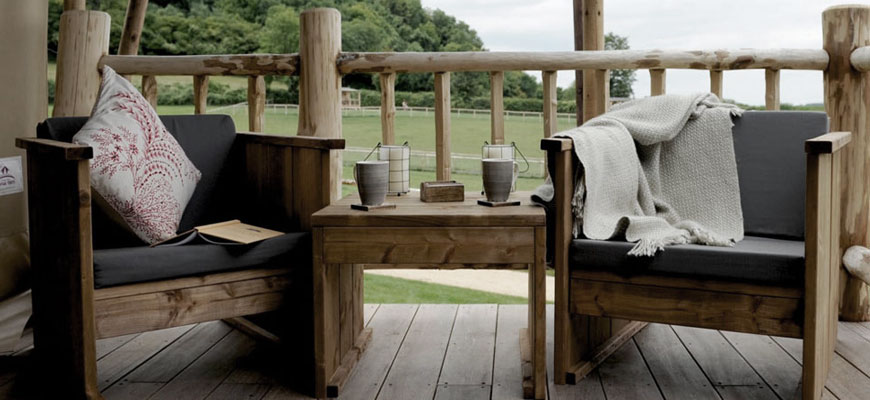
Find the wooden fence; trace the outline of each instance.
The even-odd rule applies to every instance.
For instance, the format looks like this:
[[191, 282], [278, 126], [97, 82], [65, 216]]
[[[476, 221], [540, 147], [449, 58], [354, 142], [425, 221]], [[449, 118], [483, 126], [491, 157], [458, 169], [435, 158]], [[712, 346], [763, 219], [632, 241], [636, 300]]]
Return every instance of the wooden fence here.
[[[352, 73], [378, 73], [380, 79], [382, 142], [392, 144], [395, 139], [395, 85], [397, 73], [433, 73], [435, 98], [436, 173], [439, 180], [450, 179], [451, 130], [450, 81], [452, 72], [469, 71], [489, 72], [491, 85], [491, 143], [504, 143], [504, 71], [541, 71], [544, 92], [542, 137], [550, 137], [557, 131], [556, 80], [558, 71], [583, 71], [583, 120], [605, 112], [609, 105], [609, 69], [649, 70], [652, 96], [665, 94], [667, 69], [708, 70], [710, 91], [722, 97], [724, 72], [733, 70], [764, 69], [766, 109], [780, 109], [780, 71], [786, 69], [824, 71], [825, 103], [833, 131], [852, 131], [854, 140], [843, 156], [841, 240], [843, 248], [853, 244], [870, 245], [870, 188], [865, 178], [870, 175], [870, 118], [866, 117], [870, 103], [870, 82], [866, 73], [870, 68], [870, 6], [833, 6], [823, 13], [824, 49], [758, 49], [681, 51], [671, 50], [649, 50], [541, 52], [342, 53], [340, 15], [335, 9], [312, 9], [300, 15], [300, 50], [298, 54], [276, 54], [177, 56], [108, 55], [109, 18], [105, 13], [81, 10], [72, 5], [61, 17], [56, 103], [53, 115], [87, 115], [95, 98], [100, 79], [98, 68], [104, 64], [125, 75], [143, 75], [143, 92], [153, 103], [156, 99], [156, 75], [189, 75], [194, 81], [195, 113], [205, 112], [209, 75], [248, 76], [249, 130], [263, 131], [265, 102], [264, 75], [299, 75], [300, 102], [297, 134], [341, 138], [341, 75]], [[870, 290], [857, 279], [845, 279], [841, 317], [852, 320], [870, 320]], [[603, 48], [603, 18], [601, 12], [584, 12], [582, 16], [585, 48]], [[337, 175], [333, 195], [337, 198], [340, 179]]]

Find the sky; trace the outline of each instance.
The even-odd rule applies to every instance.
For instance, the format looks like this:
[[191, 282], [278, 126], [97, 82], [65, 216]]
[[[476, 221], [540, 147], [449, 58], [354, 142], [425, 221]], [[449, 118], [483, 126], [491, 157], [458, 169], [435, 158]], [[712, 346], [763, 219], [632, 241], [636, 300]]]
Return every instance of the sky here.
[[[849, 3], [849, 0], [650, 0], [604, 0], [604, 30], [628, 37], [631, 48], [639, 50], [666, 49], [699, 50], [750, 48], [793, 48], [822, 49], [821, 13], [831, 5]], [[573, 14], [572, 0], [422, 0], [424, 7], [442, 10], [469, 24], [478, 33], [487, 49], [493, 51], [560, 51], [573, 50]], [[796, 71], [782, 70], [781, 75], [781, 102], [796, 104], [819, 103], [823, 101], [822, 73], [818, 71]], [[724, 73], [723, 97], [749, 104], [764, 105], [764, 70], [743, 71], [728, 71]], [[667, 93], [688, 93], [709, 90], [709, 76], [707, 71], [683, 70], [667, 70]], [[639, 69], [633, 89], [636, 97], [649, 96], [649, 73]], [[558, 85], [565, 88], [575, 79], [573, 72], [563, 71], [558, 75]]]

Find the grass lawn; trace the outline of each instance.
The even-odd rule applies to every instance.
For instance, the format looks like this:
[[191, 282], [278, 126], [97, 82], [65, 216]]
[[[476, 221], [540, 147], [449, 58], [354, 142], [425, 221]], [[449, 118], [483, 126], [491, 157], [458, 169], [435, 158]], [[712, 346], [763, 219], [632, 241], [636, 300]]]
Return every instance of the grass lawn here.
[[365, 274], [364, 302], [378, 304], [412, 303], [439, 304], [527, 304], [527, 300], [523, 298], [449, 286], [445, 285], [435, 284], [371, 274]]

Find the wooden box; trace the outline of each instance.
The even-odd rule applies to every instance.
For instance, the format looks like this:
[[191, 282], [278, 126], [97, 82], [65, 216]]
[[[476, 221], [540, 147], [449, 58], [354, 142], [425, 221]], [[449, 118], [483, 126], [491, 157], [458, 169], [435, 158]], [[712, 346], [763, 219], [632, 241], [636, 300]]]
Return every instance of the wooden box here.
[[420, 198], [422, 202], [459, 202], [464, 201], [464, 184], [454, 181], [434, 181], [432, 182], [422, 182], [420, 189], [421, 193]]

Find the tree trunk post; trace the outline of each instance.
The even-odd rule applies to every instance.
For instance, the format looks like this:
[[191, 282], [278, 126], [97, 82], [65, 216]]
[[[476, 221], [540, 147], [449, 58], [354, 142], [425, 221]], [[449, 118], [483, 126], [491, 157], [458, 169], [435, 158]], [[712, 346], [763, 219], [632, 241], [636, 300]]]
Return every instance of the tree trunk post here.
[[[125, 18], [118, 50], [118, 55], [137, 55], [141, 36], [141, 34], [144, 24], [144, 20], [148, 4], [148, 0], [129, 0], [126, 12]], [[130, 80], [130, 75], [124, 75], [124, 77]]]
[[57, 59], [55, 104], [52, 115], [56, 117], [67, 116], [88, 116], [96, 100], [101, 82], [101, 77], [98, 67], [101, 57], [108, 54], [110, 34], [110, 18], [107, 13], [94, 11], [70, 10], [63, 13], [60, 20], [58, 51]]
[[[843, 150], [841, 166], [841, 206], [840, 255], [851, 245], [870, 246], [870, 188], [867, 183], [867, 178], [870, 174], [870, 118], [866, 117], [870, 109], [870, 81], [866, 73], [862, 73], [853, 68], [850, 59], [851, 52], [859, 47], [870, 45], [870, 6], [849, 5], [830, 7], [822, 13], [824, 48], [829, 54], [829, 64], [824, 73], [825, 108], [830, 120], [830, 131], [852, 131], [852, 142]], [[840, 318], [849, 321], [870, 321], [870, 286], [843, 272], [841, 278], [841, 291]]]
[[[302, 12], [300, 16], [299, 63], [300, 70], [299, 91], [299, 112], [298, 135], [338, 138], [342, 137], [341, 106], [341, 76], [337, 67], [337, 60], [341, 50], [341, 16], [338, 10], [329, 8], [314, 8]], [[331, 200], [340, 199], [342, 166], [340, 152], [331, 152], [331, 170], [333, 174], [330, 178]]]
[[[574, 44], [574, 51], [583, 51], [583, 0], [573, 0], [573, 4]], [[577, 126], [582, 125], [583, 119], [583, 71], [579, 70], [575, 72], [575, 121]]]
[[[607, 111], [610, 102], [609, 85], [609, 70], [592, 70], [583, 72], [583, 118], [584, 122]], [[603, 8], [603, 0], [583, 0], [582, 22], [583, 36], [583, 50], [604, 50], [605, 44]]]

